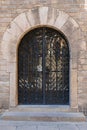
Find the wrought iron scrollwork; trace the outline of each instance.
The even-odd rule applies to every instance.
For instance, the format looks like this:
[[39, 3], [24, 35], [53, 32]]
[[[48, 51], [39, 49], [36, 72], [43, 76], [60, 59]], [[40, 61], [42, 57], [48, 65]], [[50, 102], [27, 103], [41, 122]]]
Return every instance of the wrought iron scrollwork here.
[[18, 98], [19, 104], [46, 104], [44, 105], [49, 104], [49, 105], [56, 104], [60, 104], [58, 105], [65, 104], [69, 104], [69, 48], [68, 43], [64, 35], [62, 34], [58, 31], [48, 27], [39, 27], [27, 33], [22, 39], [18, 49]]

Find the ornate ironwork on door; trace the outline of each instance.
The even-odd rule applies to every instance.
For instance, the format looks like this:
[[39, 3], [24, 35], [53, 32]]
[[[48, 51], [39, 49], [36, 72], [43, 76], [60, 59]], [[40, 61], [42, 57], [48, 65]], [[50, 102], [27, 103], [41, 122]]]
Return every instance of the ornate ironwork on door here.
[[18, 100], [19, 104], [34, 104], [34, 105], [38, 104], [47, 105], [47, 104], [52, 105], [56, 104], [60, 105], [69, 104], [69, 48], [68, 43], [64, 35], [62, 34], [58, 31], [48, 27], [38, 27], [40, 28], [36, 28], [27, 33], [22, 39], [18, 49]]

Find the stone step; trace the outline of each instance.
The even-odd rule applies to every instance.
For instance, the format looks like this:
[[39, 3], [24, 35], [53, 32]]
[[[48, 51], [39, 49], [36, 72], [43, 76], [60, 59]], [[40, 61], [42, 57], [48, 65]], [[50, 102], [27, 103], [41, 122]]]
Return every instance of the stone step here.
[[43, 121], [54, 122], [63, 121], [67, 122], [65, 121], [70, 122], [79, 122], [86, 121], [86, 119], [84, 115], [82, 114], [84, 113], [70, 112], [6, 112], [1, 116], [1, 120], [5, 120], [18, 121]]
[[53, 112], [51, 113], [56, 112], [76, 112], [79, 110], [76, 108], [73, 109], [72, 107], [71, 109], [69, 105], [62, 105], [64, 106], [60, 105], [49, 105], [51, 106], [47, 105], [19, 105], [13, 108], [10, 108], [9, 111], [12, 111], [17, 112], [15, 111], [19, 112], [17, 111], [22, 112]]

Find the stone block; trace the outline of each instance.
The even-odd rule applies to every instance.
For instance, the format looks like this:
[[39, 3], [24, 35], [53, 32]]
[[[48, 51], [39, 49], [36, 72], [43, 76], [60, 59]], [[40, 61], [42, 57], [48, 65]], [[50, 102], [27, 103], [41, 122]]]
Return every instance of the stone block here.
[[59, 14], [59, 10], [57, 10], [54, 8], [49, 7], [48, 10], [47, 23], [49, 25], [53, 25], [56, 19]]
[[16, 130], [16, 126], [7, 126], [3, 125], [5, 126], [0, 126], [0, 130]]
[[[9, 61], [9, 62], [16, 62], [17, 59], [16, 59], [16, 55], [18, 54], [16, 53], [17, 50], [16, 50], [17, 49], [17, 45], [16, 45], [17, 41], [10, 41], [10, 42], [9, 41], [6, 42], [6, 41], [2, 41], [2, 43], [1, 43], [2, 58], [3, 58], [3, 60], [6, 60], [6, 62]], [[10, 43], [11, 42], [11, 44]], [[7, 63], [6, 64], [7, 64]]]
[[[10, 25], [9, 26], [9, 27], [3, 37], [3, 40], [6, 41], [12, 42], [17, 40], [19, 37], [19, 36], [23, 34], [23, 30], [17, 25], [17, 22], [16, 24], [13, 20]], [[14, 39], [15, 39], [15, 40], [14, 41]]]
[[2, 94], [0, 92], [0, 99], [1, 109], [7, 109], [9, 106], [9, 97], [6, 93]]
[[72, 70], [73, 69], [77, 69], [78, 65], [77, 67], [77, 58], [73, 58], [71, 59], [70, 60], [70, 69]]
[[17, 104], [18, 97], [17, 90], [17, 79], [16, 75], [17, 77], [16, 73], [10, 73], [10, 106], [16, 106]]
[[78, 70], [83, 70], [82, 67], [83, 66], [79, 64], [78, 66]]
[[38, 126], [38, 130], [61, 130], [56, 126]]
[[87, 59], [81, 58], [78, 59], [78, 64], [82, 65], [87, 64]]
[[87, 124], [78, 124], [77, 126], [79, 129], [80, 130], [87, 130]]
[[69, 17], [68, 14], [64, 13], [63, 11], [59, 11], [59, 14], [54, 24], [55, 26], [56, 27], [60, 29], [61, 29], [61, 27], [65, 24]]
[[35, 25], [35, 20], [31, 10], [29, 10], [26, 14], [27, 19], [30, 25], [33, 26]]
[[69, 17], [66, 23], [63, 25], [61, 29], [67, 37], [71, 36], [74, 31], [79, 28], [78, 24], [70, 17]]
[[74, 4], [85, 4], [85, 1], [83, 0], [84, 1], [80, 0], [74, 0], [73, 3]]
[[7, 69], [7, 65], [0, 65], [0, 71], [6, 71]]
[[37, 130], [36, 126], [27, 126], [23, 125], [25, 126], [18, 126], [16, 130]]
[[79, 40], [78, 43], [80, 50], [86, 51], [87, 47], [86, 49], [86, 41], [82, 40]]
[[[5, 42], [9, 42], [11, 39], [11, 34], [10, 33], [6, 31], [3, 36], [2, 38], [5, 40], [2, 40], [2, 43], [1, 46], [2, 44], [1, 48]], [[3, 50], [4, 50], [4, 49], [3, 48]]]
[[8, 88], [9, 84], [9, 81], [5, 82], [4, 81], [0, 81], [0, 86], [7, 86]]
[[1, 86], [0, 89], [0, 93], [9, 93], [9, 87], [7, 86]]
[[6, 65], [7, 61], [6, 63], [6, 60], [1, 59], [0, 61], [0, 65], [3, 65], [1, 66]]
[[72, 108], [77, 108], [78, 104], [77, 97], [77, 80], [78, 82], [77, 75], [77, 69], [73, 69], [70, 74], [71, 75], [71, 79], [70, 86], [71, 86], [70, 90], [70, 94], [71, 104]]
[[87, 71], [87, 65], [78, 65], [78, 70], [83, 71]]
[[86, 71], [81, 70], [83, 71], [78, 71], [78, 75], [83, 77], [83, 78], [87, 77], [87, 75]]
[[48, 7], [40, 7], [39, 10], [40, 23], [40, 24], [45, 25], [47, 24], [47, 19], [48, 11]]
[[[69, 36], [69, 39], [71, 43], [75, 43], [73, 42], [80, 40], [84, 40], [84, 37], [82, 32], [80, 28], [77, 29], [72, 33], [73, 34]], [[78, 37], [77, 38], [77, 36], [78, 36]]]
[[8, 46], [7, 46], [9, 43], [10, 42], [2, 41], [0, 46], [2, 54], [2, 57], [5, 61], [7, 59], [8, 55]]
[[12, 19], [11, 17], [7, 17], [7, 19], [5, 16], [4, 18], [0, 19], [0, 23], [4, 23], [2, 22], [6, 23], [10, 23]]
[[18, 17], [16, 17], [14, 21], [18, 26], [22, 31], [23, 29], [23, 33], [24, 32], [30, 28], [30, 25], [27, 18], [25, 13], [21, 13]]
[[83, 65], [82, 68], [82, 70], [87, 71], [87, 65]]
[[31, 10], [31, 11], [34, 18], [35, 24], [36, 25], [40, 25], [40, 19], [39, 12], [40, 14], [39, 9], [38, 7], [35, 8]]
[[59, 129], [62, 130], [78, 130], [78, 127], [74, 124], [61, 124], [63, 125], [59, 125]]
[[[17, 110], [18, 111], [13, 111], [5, 112], [1, 117], [1, 119], [5, 120], [20, 121], [33, 121], [31, 122], [35, 121], [34, 122], [38, 121], [39, 123], [39, 121], [44, 122], [42, 121], [47, 122], [59, 122], [57, 121], [61, 122], [63, 121], [65, 122], [69, 122], [67, 121], [72, 122], [77, 122], [75, 121], [80, 122], [81, 120], [81, 122], [85, 121], [85, 115], [84, 117], [83, 113], [75, 112], [29, 112], [29, 111], [27, 112], [23, 111], [25, 112], [21, 111], [21, 112]], [[58, 126], [54, 127], [51, 125], [50, 124], [50, 129], [54, 130], [53, 129], [53, 128], [56, 129], [54, 128], [58, 128], [56, 127]], [[48, 127], [48, 129], [49, 129], [48, 125], [43, 125], [44, 128]]]
[[0, 80], [1, 82], [5, 82], [9, 81], [10, 77], [9, 79], [9, 74], [3, 75], [5, 74], [0, 74]]
[[17, 72], [16, 63], [8, 63], [7, 68], [7, 72], [16, 73]]
[[79, 59], [86, 59], [87, 53], [87, 51], [81, 51], [83, 50], [79, 51], [78, 56]]
[[3, 7], [3, 5], [7, 5], [10, 4], [10, 0], [2, 0], [0, 1]]

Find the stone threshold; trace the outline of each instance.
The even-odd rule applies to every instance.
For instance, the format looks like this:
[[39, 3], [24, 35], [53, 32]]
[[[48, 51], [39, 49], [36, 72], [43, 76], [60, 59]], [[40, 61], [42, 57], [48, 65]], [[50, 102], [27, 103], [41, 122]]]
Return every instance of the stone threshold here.
[[76, 108], [71, 108], [70, 105], [18, 105], [18, 106], [10, 108], [9, 107], [9, 111], [12, 111], [17, 112], [15, 111], [24, 112], [78, 112], [78, 109]]
[[15, 111], [11, 112], [13, 111], [7, 111], [9, 112], [5, 112], [1, 117], [1, 120], [5, 120], [18, 121], [40, 121], [55, 122], [62, 122], [60, 121], [69, 122], [82, 122], [86, 121], [86, 118], [83, 113], [75, 112], [21, 112], [17, 111], [13, 112]]

